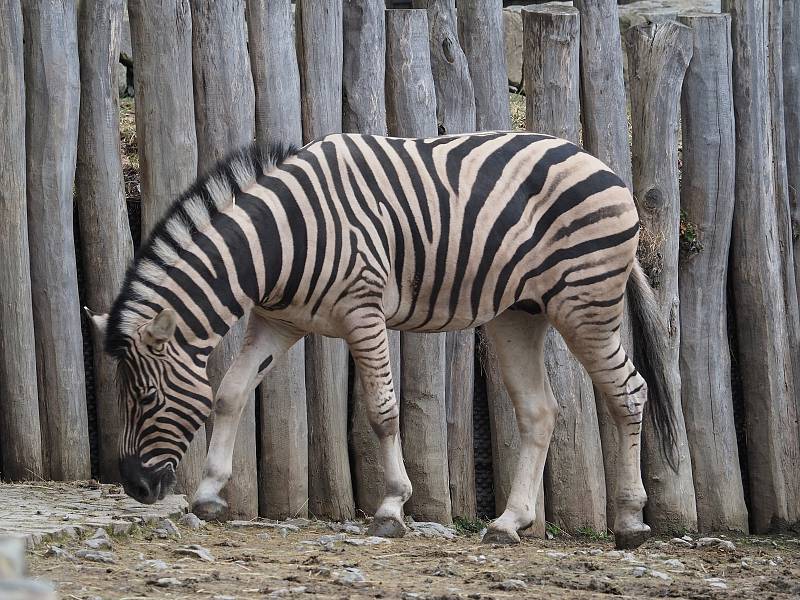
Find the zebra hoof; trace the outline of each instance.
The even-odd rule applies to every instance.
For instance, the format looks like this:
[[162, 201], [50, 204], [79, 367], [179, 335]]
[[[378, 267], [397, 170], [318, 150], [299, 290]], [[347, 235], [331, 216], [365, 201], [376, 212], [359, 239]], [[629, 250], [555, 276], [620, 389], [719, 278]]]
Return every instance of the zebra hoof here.
[[633, 529], [615, 532], [615, 545], [617, 549], [624, 550], [628, 550], [637, 548], [643, 544], [651, 535], [650, 527], [644, 524], [642, 524]]
[[375, 518], [370, 525], [367, 532], [369, 536], [389, 538], [400, 538], [404, 536], [407, 530], [405, 526], [401, 521], [388, 517], [382, 517], [378, 518]]
[[207, 521], [223, 521], [228, 507], [227, 502], [220, 497], [201, 500], [195, 500], [192, 505], [192, 512], [201, 519]]
[[489, 528], [484, 535], [482, 539], [482, 544], [509, 545], [520, 544], [520, 537], [516, 531], [511, 532]]

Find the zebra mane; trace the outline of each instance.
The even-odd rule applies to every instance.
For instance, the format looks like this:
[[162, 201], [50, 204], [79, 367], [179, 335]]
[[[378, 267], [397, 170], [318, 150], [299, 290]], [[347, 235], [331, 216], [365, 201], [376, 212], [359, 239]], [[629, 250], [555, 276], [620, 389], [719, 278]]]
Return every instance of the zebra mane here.
[[296, 147], [282, 144], [264, 145], [254, 143], [228, 155], [195, 181], [171, 206], [138, 250], [133, 261], [127, 270], [121, 290], [113, 304], [109, 315], [105, 343], [106, 352], [119, 360], [123, 355], [133, 331], [142, 323], [142, 316], [133, 304], [147, 304], [154, 292], [142, 282], [160, 280], [167, 269], [177, 261], [181, 250], [191, 242], [195, 234], [209, 225], [214, 216], [232, 204], [236, 194], [256, 181], [257, 177], [268, 172], [298, 151]]

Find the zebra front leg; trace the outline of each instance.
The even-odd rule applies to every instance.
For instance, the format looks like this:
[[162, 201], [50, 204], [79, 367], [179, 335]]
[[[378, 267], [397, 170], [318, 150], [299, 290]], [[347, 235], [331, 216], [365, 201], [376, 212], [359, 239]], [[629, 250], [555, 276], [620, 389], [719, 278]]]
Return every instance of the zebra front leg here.
[[521, 446], [512, 487], [503, 514], [488, 526], [482, 542], [501, 544], [520, 543], [518, 531], [528, 527], [534, 522], [536, 501], [542, 481], [546, 456], [555, 423], [557, 405], [548, 382], [544, 363], [543, 348], [548, 325], [544, 317], [535, 317], [519, 311], [507, 311], [486, 325], [486, 331], [495, 349], [503, 380], [513, 403], [520, 435]]
[[383, 320], [354, 326], [348, 339], [350, 350], [360, 374], [369, 421], [379, 440], [384, 476], [384, 496], [369, 528], [369, 534], [382, 537], [402, 537], [407, 530], [403, 522], [403, 505], [411, 497], [412, 487], [404, 467], [399, 430], [399, 408], [393, 385], [387, 332]]
[[192, 503], [192, 511], [198, 516], [206, 520], [216, 520], [221, 518], [227, 509], [227, 502], [219, 495], [231, 476], [234, 445], [240, 419], [248, 397], [270, 369], [275, 360], [284, 353], [302, 336], [298, 332], [290, 331], [283, 325], [265, 320], [252, 312], [247, 328], [242, 348], [223, 378], [216, 396], [214, 408], [214, 426], [204, 468], [203, 478], [199, 484]]

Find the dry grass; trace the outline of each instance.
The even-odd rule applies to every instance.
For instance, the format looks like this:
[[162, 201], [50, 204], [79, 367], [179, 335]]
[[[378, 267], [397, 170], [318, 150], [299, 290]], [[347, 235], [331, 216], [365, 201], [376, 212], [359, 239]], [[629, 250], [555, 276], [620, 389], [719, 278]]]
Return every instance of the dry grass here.
[[512, 93], [510, 95], [510, 100], [512, 124], [515, 131], [525, 131], [525, 117], [526, 103], [525, 96], [520, 94]]
[[120, 102], [120, 140], [123, 172], [125, 184], [125, 193], [128, 201], [140, 201], [141, 197], [139, 182], [139, 171], [140, 167], [137, 144], [135, 121], [135, 107], [133, 98], [122, 98]]

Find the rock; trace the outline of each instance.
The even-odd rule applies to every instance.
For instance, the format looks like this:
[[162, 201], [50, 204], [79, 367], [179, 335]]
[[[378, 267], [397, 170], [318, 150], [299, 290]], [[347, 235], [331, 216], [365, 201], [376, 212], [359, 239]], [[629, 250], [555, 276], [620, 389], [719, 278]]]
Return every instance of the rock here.
[[401, 596], [401, 600], [415, 600], [422, 599], [424, 596], [418, 593], [410, 592], [402, 592]]
[[353, 567], [348, 567], [336, 577], [335, 581], [343, 585], [347, 585], [356, 586], [365, 582], [366, 579], [360, 569]]
[[236, 600], [236, 596], [222, 595], [215, 595], [214, 597], [213, 595], [213, 600]]
[[632, 573], [634, 577], [642, 577], [647, 571], [646, 567], [641, 566], [637, 566], [636, 568], [635, 566]]
[[181, 538], [180, 532], [173, 521], [169, 518], [165, 518], [160, 520], [157, 525], [156, 532], [163, 532], [167, 535], [165, 536], [179, 539]]
[[664, 561], [664, 564], [670, 567], [675, 570], [682, 571], [686, 568], [680, 560], [676, 559], [669, 559]]
[[560, 559], [568, 556], [568, 554], [567, 553], [552, 551], [545, 554], [549, 557], [556, 559]]
[[649, 575], [653, 577], [668, 581], [670, 582], [671, 578], [668, 574], [655, 570], [651, 569], [650, 571], [649, 569]]
[[182, 581], [176, 578], [172, 577], [166, 578], [159, 578], [152, 582], [155, 585], [159, 587], [179, 587], [184, 585]]
[[84, 541], [84, 545], [95, 550], [112, 549], [112, 543], [110, 539], [106, 537], [107, 538], [92, 538]]
[[703, 579], [712, 587], [722, 589], [727, 589], [728, 587], [725, 579], [714, 577], [710, 578]]
[[122, 535], [130, 533], [133, 525], [130, 521], [115, 520], [110, 523], [112, 535]]
[[[44, 555], [47, 557], [51, 557], [64, 558], [70, 560], [74, 560], [74, 557], [67, 551], [57, 546], [50, 546]], [[0, 571], [2, 568], [0, 566]], [[2, 575], [1, 571], [0, 575]]]
[[361, 546], [362, 545], [371, 545], [388, 544], [392, 542], [386, 538], [371, 536], [366, 538], [350, 538], [344, 539], [344, 542], [351, 545]]
[[283, 588], [274, 591], [269, 594], [270, 597], [284, 597], [299, 594], [305, 594], [308, 588], [305, 586], [293, 586], [295, 587]]
[[360, 535], [366, 532], [366, 528], [361, 526], [356, 523], [352, 522], [346, 522], [342, 523], [334, 522], [329, 522], [328, 527], [334, 531], [348, 533], [356, 535]]
[[693, 538], [687, 534], [685, 534], [681, 539], [687, 542], [693, 542]]
[[161, 571], [167, 570], [169, 566], [165, 561], [156, 559], [151, 559], [149, 560], [145, 560], [137, 564], [135, 568], [140, 571], [144, 570]]
[[410, 522], [410, 528], [412, 531], [412, 535], [416, 535], [428, 538], [434, 538], [455, 539], [456, 535], [453, 530], [438, 523], [432, 522]]
[[214, 562], [215, 560], [209, 550], [199, 545], [194, 544], [181, 547], [174, 550], [175, 554], [193, 557], [206, 562]]
[[227, 522], [228, 526], [236, 528], [255, 528], [274, 529], [286, 531], [299, 531], [299, 527], [294, 524], [283, 522], [284, 523], [278, 522], [277, 523], [264, 521], [253, 521], [236, 520]]
[[690, 541], [686, 541], [685, 539], [679, 538], [675, 537], [677, 538], [673, 538], [669, 541], [673, 544], [676, 545], [683, 547], [687, 547], [690, 548], [694, 547], [692, 542]]
[[603, 553], [603, 551], [599, 549], [593, 549], [589, 551], [589, 555], [595, 556], [602, 555]]
[[502, 581], [495, 585], [494, 588], [506, 591], [521, 591], [527, 589], [527, 584], [523, 581], [519, 579], [509, 579]]
[[711, 537], [706, 537], [698, 539], [696, 543], [698, 547], [716, 547], [731, 551], [735, 551], [736, 547], [734, 543], [728, 540], [724, 540], [719, 538]]
[[188, 513], [183, 515], [182, 515], [178, 522], [178, 524], [189, 529], [196, 530], [200, 529], [204, 527], [206, 523], [198, 517], [193, 513]]
[[112, 564], [117, 562], [116, 556], [111, 552], [92, 550], [78, 550], [75, 554], [76, 557], [81, 558], [88, 561]]

